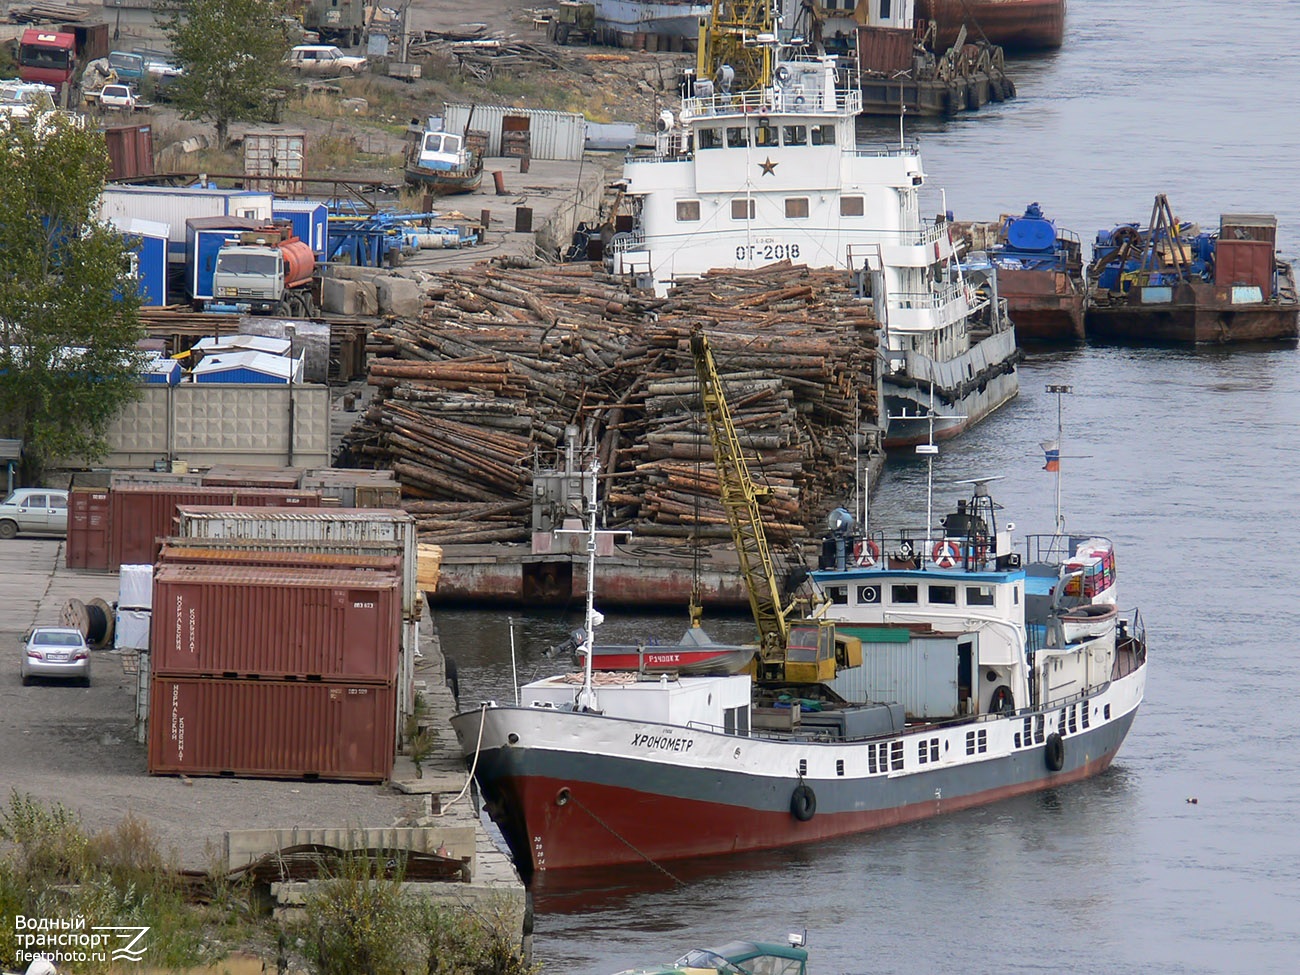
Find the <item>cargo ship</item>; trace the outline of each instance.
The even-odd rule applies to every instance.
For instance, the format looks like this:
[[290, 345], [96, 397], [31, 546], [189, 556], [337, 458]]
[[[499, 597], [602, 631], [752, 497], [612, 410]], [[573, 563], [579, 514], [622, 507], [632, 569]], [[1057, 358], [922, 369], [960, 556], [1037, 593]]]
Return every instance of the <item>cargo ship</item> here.
[[936, 31], [935, 47], [941, 49], [953, 43], [964, 25], [970, 38], [985, 40], [1011, 53], [1059, 49], [1063, 45], [1065, 14], [1065, 0], [916, 0], [916, 18], [934, 22]]

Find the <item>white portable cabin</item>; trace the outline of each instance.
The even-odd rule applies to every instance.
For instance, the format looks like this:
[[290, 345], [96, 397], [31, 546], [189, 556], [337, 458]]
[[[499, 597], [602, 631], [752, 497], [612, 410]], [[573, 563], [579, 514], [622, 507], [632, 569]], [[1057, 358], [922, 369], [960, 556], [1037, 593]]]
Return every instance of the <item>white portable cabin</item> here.
[[99, 213], [100, 219], [123, 223], [133, 218], [166, 224], [169, 228], [168, 245], [169, 261], [180, 264], [185, 258], [187, 220], [205, 217], [237, 217], [267, 223], [273, 218], [273, 195], [268, 191], [223, 189], [203, 186], [173, 187], [107, 185], [100, 196]]

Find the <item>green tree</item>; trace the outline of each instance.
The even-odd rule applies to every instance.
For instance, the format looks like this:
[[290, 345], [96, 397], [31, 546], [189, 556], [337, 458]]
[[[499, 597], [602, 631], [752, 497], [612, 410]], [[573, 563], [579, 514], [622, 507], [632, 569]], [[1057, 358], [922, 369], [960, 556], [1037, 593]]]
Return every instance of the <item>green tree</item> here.
[[218, 149], [227, 149], [231, 121], [269, 121], [273, 108], [272, 94], [283, 77], [282, 62], [290, 46], [284, 0], [176, 0], [162, 26], [174, 54], [184, 71], [168, 91], [185, 118], [210, 120], [215, 124]]
[[0, 229], [4, 240], [0, 256], [0, 435], [24, 442], [20, 474], [25, 484], [37, 481], [52, 457], [94, 459], [104, 453], [106, 427], [123, 404], [135, 396], [142, 357], [135, 347], [142, 334], [135, 282], [129, 273], [129, 250], [121, 235], [95, 217], [109, 164], [103, 135], [85, 128], [77, 117], [53, 112], [34, 125], [0, 123]]

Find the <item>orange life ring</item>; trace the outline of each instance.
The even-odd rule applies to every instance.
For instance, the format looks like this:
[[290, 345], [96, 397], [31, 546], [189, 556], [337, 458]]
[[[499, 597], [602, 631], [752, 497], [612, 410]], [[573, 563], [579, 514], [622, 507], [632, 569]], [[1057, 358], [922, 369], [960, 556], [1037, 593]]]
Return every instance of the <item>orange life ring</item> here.
[[959, 546], [956, 542], [949, 540], [937, 542], [932, 551], [932, 561], [941, 568], [950, 568], [956, 566], [961, 559], [961, 551]]
[[880, 555], [880, 548], [872, 539], [857, 539], [853, 547], [853, 560], [855, 565], [861, 567], [869, 567], [874, 565], [878, 562]]

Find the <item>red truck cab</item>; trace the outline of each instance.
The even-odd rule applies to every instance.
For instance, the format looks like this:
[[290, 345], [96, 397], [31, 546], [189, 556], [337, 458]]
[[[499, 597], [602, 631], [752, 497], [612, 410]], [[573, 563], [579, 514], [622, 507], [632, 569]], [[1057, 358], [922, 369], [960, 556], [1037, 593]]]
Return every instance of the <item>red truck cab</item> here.
[[70, 82], [74, 75], [77, 67], [75, 35], [54, 30], [28, 29], [21, 36], [19, 48], [19, 76], [22, 81], [49, 84], [60, 90]]

